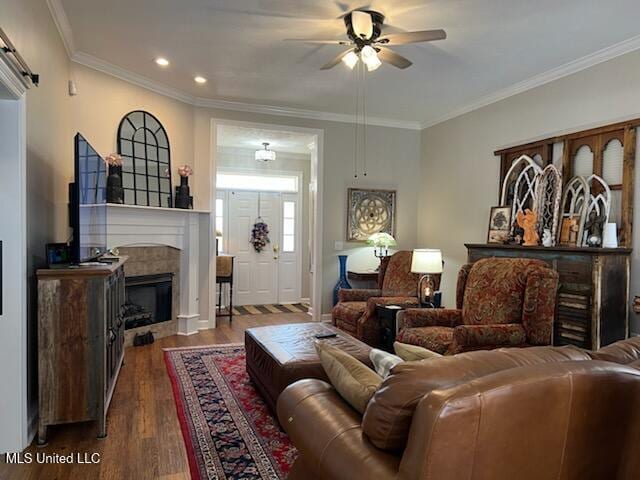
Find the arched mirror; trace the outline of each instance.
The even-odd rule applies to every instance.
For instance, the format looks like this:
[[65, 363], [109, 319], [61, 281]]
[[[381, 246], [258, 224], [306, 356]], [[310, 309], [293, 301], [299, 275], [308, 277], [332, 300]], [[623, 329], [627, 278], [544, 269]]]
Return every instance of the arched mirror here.
[[172, 207], [170, 149], [168, 137], [164, 128], [157, 118], [148, 112], [138, 110], [129, 113], [122, 118], [118, 130], [118, 153], [123, 157], [122, 178], [125, 204], [159, 207]]

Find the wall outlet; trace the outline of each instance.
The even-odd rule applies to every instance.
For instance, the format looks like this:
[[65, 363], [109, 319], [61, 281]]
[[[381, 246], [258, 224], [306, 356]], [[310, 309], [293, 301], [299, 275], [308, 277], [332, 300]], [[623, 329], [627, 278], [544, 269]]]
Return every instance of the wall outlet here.
[[342, 251], [344, 248], [344, 243], [341, 241], [335, 241], [334, 244], [334, 250], [337, 251]]

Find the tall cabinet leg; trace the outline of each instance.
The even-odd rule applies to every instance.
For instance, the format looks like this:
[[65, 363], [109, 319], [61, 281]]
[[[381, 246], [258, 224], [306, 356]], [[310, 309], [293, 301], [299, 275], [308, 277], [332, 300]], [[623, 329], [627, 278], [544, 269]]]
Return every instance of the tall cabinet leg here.
[[43, 423], [39, 423], [38, 428], [38, 432], [37, 445], [40, 446], [45, 446], [47, 443], [47, 425]]
[[99, 415], [97, 421], [97, 429], [98, 431], [97, 438], [102, 439], [107, 437], [106, 426], [106, 412], [104, 413]]

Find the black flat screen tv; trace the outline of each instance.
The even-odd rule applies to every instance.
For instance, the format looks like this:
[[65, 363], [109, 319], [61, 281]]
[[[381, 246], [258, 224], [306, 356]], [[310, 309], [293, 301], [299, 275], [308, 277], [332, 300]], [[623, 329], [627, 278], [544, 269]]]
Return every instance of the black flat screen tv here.
[[92, 261], [98, 258], [107, 251], [106, 197], [107, 175], [107, 165], [103, 159], [81, 134], [77, 133], [74, 139], [75, 177], [74, 183], [70, 185], [70, 208], [71, 226], [73, 230], [73, 238], [71, 246], [73, 261], [77, 263]]

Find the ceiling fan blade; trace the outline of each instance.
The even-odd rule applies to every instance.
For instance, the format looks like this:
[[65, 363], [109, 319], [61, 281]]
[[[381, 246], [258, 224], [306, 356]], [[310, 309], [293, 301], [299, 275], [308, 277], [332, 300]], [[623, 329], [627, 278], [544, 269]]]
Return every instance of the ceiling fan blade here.
[[369, 39], [373, 34], [373, 21], [370, 13], [363, 11], [358, 10], [354, 10], [351, 14], [351, 21], [355, 35], [360, 38], [365, 39]]
[[441, 29], [436, 30], [432, 30], [397, 33], [386, 35], [378, 40], [378, 42], [389, 45], [402, 45], [407, 44], [433, 41], [445, 39], [447, 36], [445, 31]]
[[321, 70], [327, 70], [332, 68], [339, 64], [344, 56], [350, 52], [351, 52], [355, 49], [350, 49], [341, 53], [321, 67]]
[[375, 47], [380, 50], [378, 52], [378, 58], [382, 61], [390, 64], [396, 67], [401, 69], [405, 69], [411, 66], [412, 62], [406, 58], [385, 47]]
[[283, 39], [283, 41], [290, 42], [295, 42], [311, 44], [328, 45], [349, 45], [352, 43], [347, 40], [335, 40], [313, 39]]

